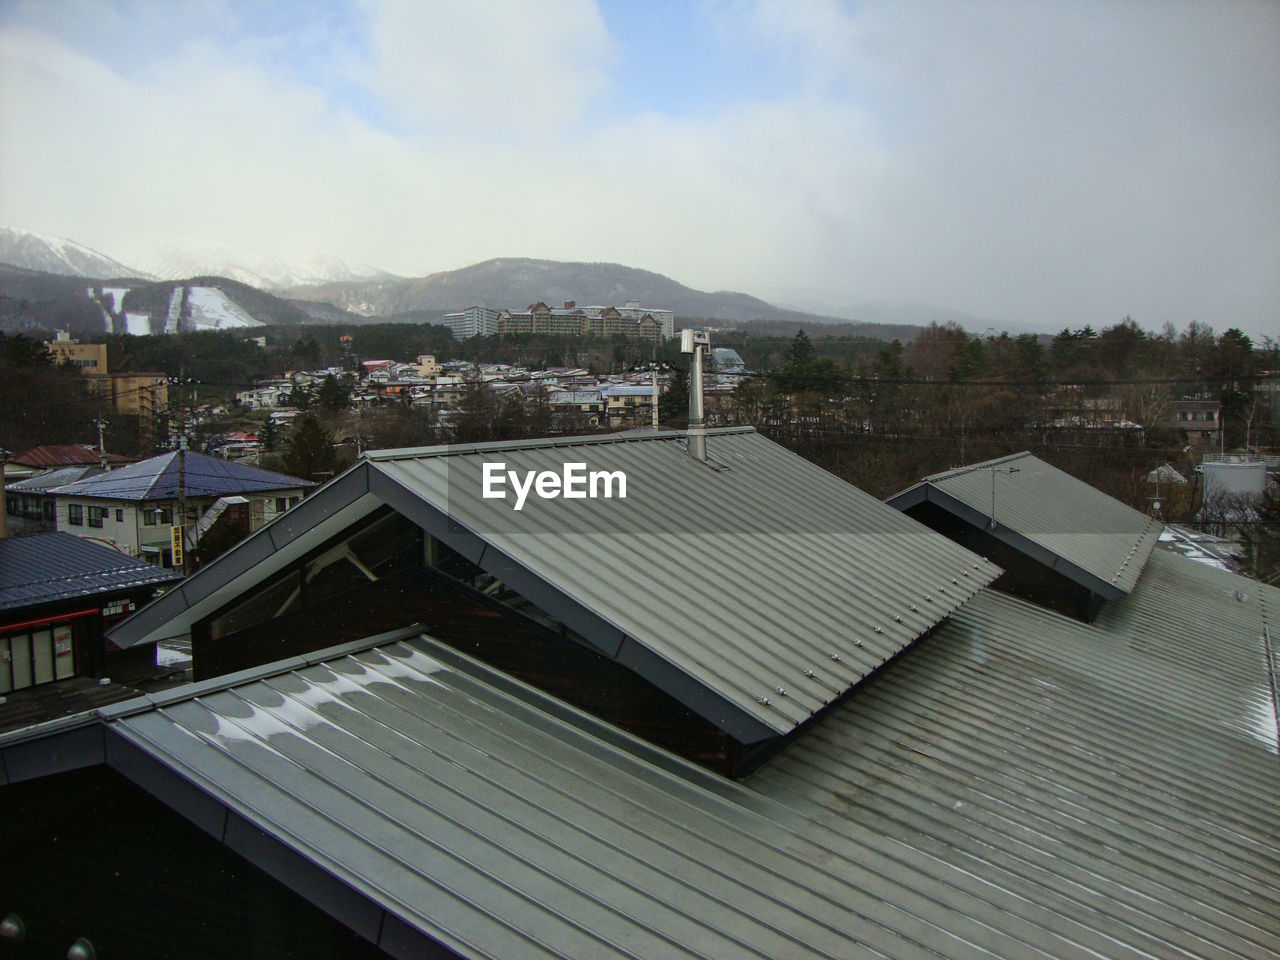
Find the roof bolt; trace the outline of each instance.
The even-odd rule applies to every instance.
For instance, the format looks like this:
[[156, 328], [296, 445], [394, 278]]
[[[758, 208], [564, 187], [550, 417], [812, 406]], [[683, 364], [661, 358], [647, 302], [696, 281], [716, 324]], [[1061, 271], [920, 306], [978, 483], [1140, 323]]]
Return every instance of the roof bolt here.
[[918, 607], [914, 604], [910, 604], [909, 609], [914, 612], [918, 611]]
[[813, 679], [816, 675], [814, 671], [809, 669], [806, 669], [803, 674], [806, 678]]
[[874, 627], [874, 632], [878, 634], [883, 634], [883, 628], [882, 628], [878, 626]]
[[951, 577], [950, 579], [949, 577], [949, 582], [953, 584], [957, 584], [958, 582], [956, 578], [955, 577]]
[[903, 619], [899, 615], [895, 615], [893, 618], [894, 621], [898, 623], [902, 623]]
[[775, 691], [778, 695], [784, 697], [788, 695], [784, 687], [776, 687]]
[[762, 705], [769, 706], [770, 702], [768, 698], [769, 697], [761, 696], [757, 698], [758, 703]]
[[932, 597], [929, 595], [925, 595], [924, 600], [927, 602], [932, 602]]
[[840, 658], [838, 654], [833, 653], [829, 656], [832, 661], [839, 662]]
[[855, 639], [854, 642], [856, 646], [860, 648], [864, 645], [862, 640], [860, 639]]

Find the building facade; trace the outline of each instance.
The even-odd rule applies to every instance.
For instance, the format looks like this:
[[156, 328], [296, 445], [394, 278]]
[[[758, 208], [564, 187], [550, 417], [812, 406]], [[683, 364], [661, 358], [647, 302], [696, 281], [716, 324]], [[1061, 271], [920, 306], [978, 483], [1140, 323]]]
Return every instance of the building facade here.
[[451, 330], [455, 339], [461, 340], [477, 336], [489, 336], [498, 333], [498, 323], [499, 311], [480, 305], [473, 305], [463, 310], [444, 314], [440, 322]]

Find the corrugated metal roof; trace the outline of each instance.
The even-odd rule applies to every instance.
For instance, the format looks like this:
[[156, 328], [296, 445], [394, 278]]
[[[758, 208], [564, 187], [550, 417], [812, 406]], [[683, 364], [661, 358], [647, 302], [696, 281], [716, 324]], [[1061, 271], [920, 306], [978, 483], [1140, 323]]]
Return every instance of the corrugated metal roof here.
[[[174, 451], [51, 490], [56, 495], [132, 501], [176, 499], [178, 495], [179, 455]], [[183, 480], [187, 496], [207, 496], [315, 486], [313, 482], [265, 470], [237, 462], [188, 451], [186, 455]]]
[[40, 473], [25, 479], [5, 484], [6, 492], [28, 493], [44, 493], [54, 487], [68, 484], [103, 472], [101, 466], [95, 464], [64, 467]]
[[1280, 840], [1274, 823], [1280, 776], [1263, 630], [1280, 592], [1160, 554], [1137, 589], [1089, 625], [987, 590], [744, 784], [721, 781], [421, 639], [397, 643], [231, 685], [113, 721], [112, 728], [188, 781], [409, 925], [468, 957], [825, 957], [1241, 960], [1280, 950]]
[[63, 532], [0, 539], [0, 611], [139, 586], [164, 584], [181, 579], [180, 575], [126, 555], [109, 547]]
[[[369, 466], [485, 543], [479, 563], [533, 600], [573, 604], [608, 626], [608, 636], [573, 627], [618, 660], [652, 655], [775, 733], [789, 732], [921, 636], [999, 573], [999, 569], [749, 429], [710, 431], [707, 446], [713, 465], [696, 460], [685, 451], [683, 434], [634, 435], [370, 453]], [[572, 462], [585, 463], [587, 470], [625, 473], [626, 499], [528, 499], [518, 513], [513, 500], [483, 498], [483, 465], [500, 463], [523, 478], [528, 471], [561, 473]]]
[[1162, 524], [1026, 452], [933, 475], [887, 501], [903, 510], [925, 499], [950, 510], [994, 536], [1019, 548], [1021, 537], [1047, 551], [1053, 568], [1100, 594], [1113, 598], [1132, 590], [1160, 534]]

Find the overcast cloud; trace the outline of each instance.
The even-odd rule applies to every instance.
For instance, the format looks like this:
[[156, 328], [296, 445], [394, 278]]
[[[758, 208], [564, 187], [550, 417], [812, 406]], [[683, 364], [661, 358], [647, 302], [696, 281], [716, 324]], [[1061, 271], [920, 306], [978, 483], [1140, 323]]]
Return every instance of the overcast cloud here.
[[1128, 313], [1148, 328], [1198, 321], [1280, 334], [1280, 6], [1272, 2], [835, 3], [825, 2], [592, 3], [588, 0], [486, 0], [454, 5], [384, 0], [264, 6], [229, 1], [197, 3], [13, 3], [0, 7], [0, 223], [74, 239], [144, 269], [168, 243], [220, 241], [257, 254], [289, 258], [324, 252], [412, 277], [501, 255], [613, 261], [665, 273], [697, 289], [736, 289], [791, 306], [910, 300], [1043, 329], [1112, 324]]

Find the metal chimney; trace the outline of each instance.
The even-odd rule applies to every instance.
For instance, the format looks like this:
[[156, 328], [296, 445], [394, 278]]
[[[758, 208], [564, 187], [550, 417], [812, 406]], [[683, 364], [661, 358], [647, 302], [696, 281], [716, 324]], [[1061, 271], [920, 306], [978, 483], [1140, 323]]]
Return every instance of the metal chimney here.
[[688, 452], [701, 461], [706, 461], [705, 424], [703, 406], [703, 353], [710, 343], [708, 334], [700, 330], [686, 329], [681, 331], [681, 351], [692, 356], [689, 395]]

